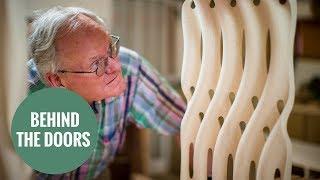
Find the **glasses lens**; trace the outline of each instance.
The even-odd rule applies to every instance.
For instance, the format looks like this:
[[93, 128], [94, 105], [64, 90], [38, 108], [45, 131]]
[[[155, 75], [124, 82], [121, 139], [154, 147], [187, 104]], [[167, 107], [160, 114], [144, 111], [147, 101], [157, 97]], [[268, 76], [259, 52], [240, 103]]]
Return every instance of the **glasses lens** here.
[[97, 76], [101, 77], [99, 76], [101, 76], [105, 73], [107, 64], [108, 64], [108, 60], [107, 62], [108, 59], [104, 60], [102, 60], [98, 61], [97, 72], [96, 70]]

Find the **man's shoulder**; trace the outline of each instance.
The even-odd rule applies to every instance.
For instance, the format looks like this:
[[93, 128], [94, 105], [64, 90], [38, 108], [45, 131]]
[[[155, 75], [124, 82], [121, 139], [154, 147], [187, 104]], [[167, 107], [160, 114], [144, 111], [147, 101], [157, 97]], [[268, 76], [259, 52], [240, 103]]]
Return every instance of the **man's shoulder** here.
[[125, 76], [131, 75], [135, 75], [138, 73], [139, 67], [141, 64], [142, 59], [140, 55], [136, 52], [132, 50], [125, 47], [121, 47], [120, 50], [119, 56], [121, 63], [123, 74]]
[[27, 61], [28, 73], [28, 79], [29, 93], [32, 93], [45, 87], [45, 86], [42, 82], [40, 78], [40, 76], [35, 63], [33, 59], [31, 59]]

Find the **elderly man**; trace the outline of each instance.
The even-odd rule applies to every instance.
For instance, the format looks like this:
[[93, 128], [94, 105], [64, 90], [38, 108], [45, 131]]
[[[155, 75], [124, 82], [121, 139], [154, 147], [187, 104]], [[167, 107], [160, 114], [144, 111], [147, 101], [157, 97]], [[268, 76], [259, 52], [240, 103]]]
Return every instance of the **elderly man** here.
[[30, 71], [29, 77], [30, 93], [45, 87], [63, 87], [75, 92], [84, 98], [91, 106], [96, 114], [100, 129], [100, 133], [97, 147], [90, 158], [75, 170], [64, 174], [54, 175], [49, 175], [38, 172], [35, 173], [37, 178], [70, 179], [92, 179], [98, 176], [108, 165], [113, 159], [117, 151], [124, 141], [127, 125], [132, 123], [141, 128], [150, 128], [160, 133], [173, 135], [179, 132], [180, 125], [185, 109], [185, 104], [182, 99], [174, 90], [145, 59], [133, 51], [119, 46], [119, 37], [111, 34], [107, 31], [104, 22], [96, 15], [86, 9], [71, 7], [66, 8], [60, 7], [55, 7], [37, 15], [32, 24], [29, 36], [30, 54], [31, 59], [28, 63]]

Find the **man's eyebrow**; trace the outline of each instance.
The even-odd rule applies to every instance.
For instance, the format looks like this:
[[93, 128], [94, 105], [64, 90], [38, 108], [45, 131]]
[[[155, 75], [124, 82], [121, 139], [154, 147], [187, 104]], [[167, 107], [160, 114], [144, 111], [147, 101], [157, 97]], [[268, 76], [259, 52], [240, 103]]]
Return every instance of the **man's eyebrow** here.
[[90, 57], [89, 60], [92, 61], [97, 60], [101, 58], [103, 58], [103, 56], [99, 55], [95, 55], [97, 56]]
[[106, 57], [102, 55], [96, 55], [98, 56], [94, 56], [89, 58], [89, 62], [91, 62], [90, 64], [90, 68], [97, 60], [100, 60]]

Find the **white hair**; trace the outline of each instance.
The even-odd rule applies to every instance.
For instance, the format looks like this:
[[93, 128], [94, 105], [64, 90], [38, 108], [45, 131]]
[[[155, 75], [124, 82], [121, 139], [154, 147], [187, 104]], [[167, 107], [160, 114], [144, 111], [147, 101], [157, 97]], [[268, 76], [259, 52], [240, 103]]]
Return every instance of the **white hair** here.
[[77, 7], [64, 7], [58, 6], [52, 8], [45, 11], [41, 11], [40, 10], [41, 14], [37, 13], [35, 18], [32, 22], [31, 33], [28, 39], [30, 51], [30, 55], [34, 60], [40, 75], [40, 78], [46, 85], [47, 83], [44, 78], [45, 74], [49, 72], [56, 73], [57, 71], [57, 62], [55, 54], [55, 45], [54, 43], [57, 36], [61, 36], [61, 32], [66, 33], [75, 30], [80, 27], [81, 23], [77, 17], [80, 14], [84, 15], [88, 17], [94, 21], [99, 24], [106, 30], [106, 26], [103, 20], [92, 12], [86, 9]]

